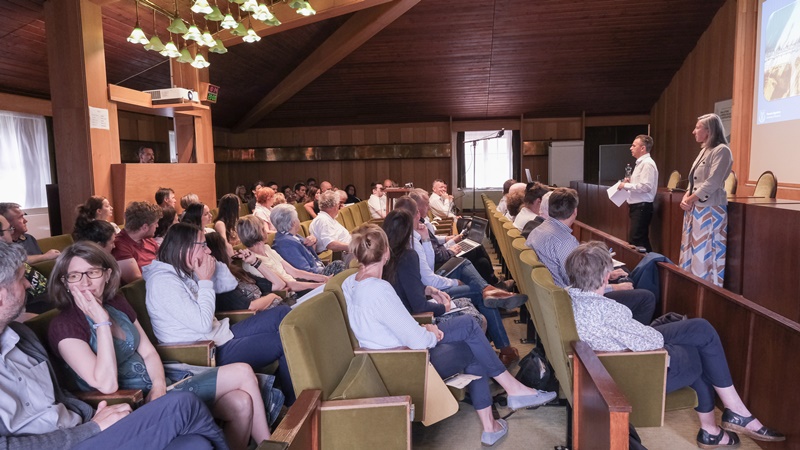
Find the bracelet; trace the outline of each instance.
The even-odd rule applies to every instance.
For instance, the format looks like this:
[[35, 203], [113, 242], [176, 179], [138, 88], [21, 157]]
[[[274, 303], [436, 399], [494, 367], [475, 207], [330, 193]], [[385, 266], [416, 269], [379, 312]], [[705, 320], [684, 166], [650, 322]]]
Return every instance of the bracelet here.
[[92, 327], [94, 329], [98, 329], [99, 327], [106, 326], [111, 326], [113, 322], [107, 321], [103, 322], [101, 322], [93, 324]]
[[256, 262], [252, 264], [253, 268], [258, 269], [260, 266], [262, 262], [260, 259], [256, 259], [258, 260]]

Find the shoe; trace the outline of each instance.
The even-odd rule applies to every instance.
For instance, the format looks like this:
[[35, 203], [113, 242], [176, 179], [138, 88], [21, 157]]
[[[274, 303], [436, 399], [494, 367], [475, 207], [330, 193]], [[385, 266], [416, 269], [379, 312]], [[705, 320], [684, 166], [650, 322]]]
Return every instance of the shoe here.
[[498, 431], [494, 432], [483, 432], [481, 438], [481, 445], [487, 447], [493, 446], [505, 437], [508, 433], [508, 425], [506, 421], [502, 419], [498, 419], [497, 422], [501, 425], [502, 429]]
[[487, 307], [494, 308], [514, 309], [527, 302], [528, 297], [524, 294], [513, 294], [491, 286], [487, 286], [483, 291], [483, 297], [484, 303]]
[[503, 290], [507, 292], [512, 292], [516, 284], [514, 280], [504, 280], [506, 281], [501, 281], [495, 284], [494, 285], [495, 288]]
[[538, 391], [537, 394], [509, 396], [507, 398], [507, 404], [508, 408], [515, 410], [540, 406], [548, 403], [557, 397], [557, 393], [552, 391]]
[[746, 425], [754, 420], [754, 416], [746, 417], [741, 416], [726, 408], [723, 413], [721, 424], [721, 428], [730, 431], [743, 434], [755, 440], [772, 442], [785, 440], [785, 436], [777, 431], [769, 429], [765, 425], [756, 431], [746, 428]]
[[[698, 433], [697, 438], [697, 447], [704, 449], [711, 449], [723, 447], [734, 448], [738, 447], [740, 443], [738, 436], [734, 433], [722, 429], [718, 435], [711, 435], [705, 430], [701, 428]], [[729, 443], [725, 444], [720, 444], [720, 443], [727, 432], [729, 439]]]
[[519, 353], [517, 349], [511, 346], [501, 349], [500, 353], [498, 356], [501, 362], [504, 366], [508, 368], [510, 366], [515, 362], [519, 361], [520, 359]]

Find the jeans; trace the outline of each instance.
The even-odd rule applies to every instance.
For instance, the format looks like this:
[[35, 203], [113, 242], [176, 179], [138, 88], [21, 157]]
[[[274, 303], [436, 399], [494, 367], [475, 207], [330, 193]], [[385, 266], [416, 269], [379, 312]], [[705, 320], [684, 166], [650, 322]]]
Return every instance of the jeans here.
[[187, 392], [173, 392], [143, 406], [105, 430], [72, 447], [77, 450], [84, 449], [94, 449], [137, 450], [145, 448], [150, 449], [190, 450], [199, 449], [228, 449], [223, 433], [215, 423], [209, 410], [194, 394]]
[[465, 297], [470, 299], [480, 313], [484, 315], [487, 321], [487, 333], [497, 349], [501, 349], [510, 346], [510, 342], [502, 321], [502, 318], [497, 308], [490, 308], [485, 305], [483, 299], [483, 289], [488, 285], [476, 270], [470, 261], [466, 261], [449, 275], [449, 278], [461, 281], [464, 285], [456, 286], [443, 291], [453, 298]]
[[664, 336], [665, 347], [670, 357], [670, 362], [667, 374], [667, 383], [666, 392], [668, 393], [689, 385], [696, 391], [698, 399], [698, 405], [695, 410], [702, 413], [714, 411], [715, 387], [723, 388], [732, 386], [733, 382], [722, 345], [717, 333], [711, 324], [704, 319], [696, 318], [665, 324], [654, 328]]
[[257, 313], [252, 317], [230, 326], [234, 336], [229, 342], [217, 347], [216, 358], [219, 365], [240, 362], [249, 364], [254, 370], [258, 370], [278, 360], [278, 374], [282, 391], [286, 398], [286, 404], [290, 406], [296, 400], [279, 333], [279, 326], [284, 317], [292, 310], [288, 305], [281, 305], [271, 309]]
[[507, 371], [474, 319], [467, 316], [460, 316], [441, 324], [439, 328], [444, 334], [443, 339], [434, 347], [430, 351], [430, 360], [432, 364], [442, 378], [448, 377], [460, 372], [482, 377], [471, 382], [468, 387], [473, 406], [478, 410], [486, 408], [492, 405], [492, 398], [488, 381], [488, 377], [495, 377]]

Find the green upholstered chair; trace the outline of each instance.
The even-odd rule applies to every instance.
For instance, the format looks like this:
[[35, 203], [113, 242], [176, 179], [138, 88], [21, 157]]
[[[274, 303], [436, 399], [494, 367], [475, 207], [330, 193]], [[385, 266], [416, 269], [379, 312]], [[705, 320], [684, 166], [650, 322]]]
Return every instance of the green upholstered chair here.
[[337, 220], [341, 218], [341, 222], [348, 231], [354, 230], [357, 226], [354, 220], [352, 212], [349, 208], [342, 208], [337, 215]]
[[50, 250], [53, 249], [60, 251], [62, 251], [66, 248], [74, 243], [72, 235], [67, 234], [58, 235], [39, 239], [37, 241], [42, 252], [45, 253]]
[[364, 200], [356, 204], [364, 221], [366, 222], [371, 220], [371, 214], [369, 210], [368, 201], [369, 200]]
[[736, 194], [738, 187], [738, 179], [736, 175], [735, 171], [732, 170], [731, 172], [725, 180], [724, 187], [728, 197], [732, 197]]
[[770, 171], [765, 171], [759, 176], [753, 195], [755, 197], [774, 198], [776, 197], [778, 182], [774, 174]]
[[321, 407], [320, 446], [326, 449], [408, 449], [411, 445], [410, 423], [412, 412], [412, 398], [408, 395], [392, 396], [389, 386], [396, 382], [407, 383], [409, 378], [424, 376], [407, 371], [421, 364], [411, 364], [410, 360], [427, 360], [427, 351], [384, 351], [378, 353], [399, 355], [399, 360], [377, 363], [370, 352], [354, 352], [348, 335], [345, 320], [334, 292], [323, 293], [297, 306], [285, 317], [280, 326], [280, 333], [286, 359], [296, 393], [300, 395], [304, 390], [321, 390]]
[[369, 221], [370, 217], [369, 216], [363, 217], [361, 209], [357, 204], [353, 204], [345, 208], [350, 210], [356, 227], [360, 226], [364, 223]]
[[[310, 220], [300, 222], [300, 227], [299, 234], [304, 237], [308, 237], [310, 234], [309, 228], [312, 220]], [[317, 254], [320, 260], [327, 264], [331, 262], [333, 257], [333, 252], [329, 250], [326, 250], [321, 253]]]
[[298, 217], [301, 222], [308, 221], [310, 221], [312, 218], [306, 209], [305, 210], [304, 204], [298, 203], [294, 205], [297, 211]]
[[677, 170], [673, 170], [668, 179], [667, 184], [667, 188], [671, 190], [677, 188], [678, 184], [681, 180], [681, 176], [680, 174]]
[[240, 204], [239, 211], [239, 217], [245, 216], [251, 214], [248, 203], [241, 202]]
[[[633, 407], [630, 420], [633, 425], [643, 427], [663, 425], [665, 407], [672, 409], [679, 409], [697, 406], [696, 393], [690, 388], [684, 388], [665, 396], [667, 361], [667, 350], [660, 349], [646, 352], [600, 352], [596, 354]], [[573, 401], [572, 379], [571, 342], [579, 340], [571, 303], [571, 299], [567, 291], [555, 285], [549, 270], [545, 267], [533, 268], [532, 275], [536, 296], [540, 306], [546, 332], [548, 336], [547, 345], [547, 354], [569, 403]]]

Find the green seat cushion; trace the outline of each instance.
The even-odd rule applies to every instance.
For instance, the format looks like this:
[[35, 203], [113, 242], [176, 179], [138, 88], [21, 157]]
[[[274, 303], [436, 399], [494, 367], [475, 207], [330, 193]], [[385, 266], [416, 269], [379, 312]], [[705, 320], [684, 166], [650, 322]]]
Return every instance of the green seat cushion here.
[[329, 400], [335, 400], [358, 399], [390, 396], [384, 384], [369, 355], [367, 354], [357, 354], [351, 361], [346, 373], [341, 381], [329, 398]]

